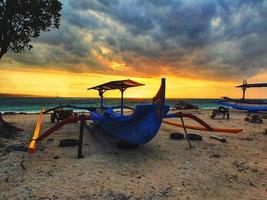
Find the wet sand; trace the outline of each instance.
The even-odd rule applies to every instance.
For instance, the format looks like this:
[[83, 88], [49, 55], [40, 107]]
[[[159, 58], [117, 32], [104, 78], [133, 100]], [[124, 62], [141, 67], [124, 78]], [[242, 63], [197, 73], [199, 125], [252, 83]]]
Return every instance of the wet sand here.
[[[38, 115], [7, 115], [2, 117], [7, 121], [25, 130], [13, 140], [0, 139], [0, 199], [133, 199], [255, 199], [267, 199], [267, 135], [263, 134], [267, 127], [267, 122], [265, 118], [263, 124], [252, 124], [244, 121], [246, 114], [241, 112], [231, 112], [231, 120], [210, 120], [211, 111], [205, 110], [197, 110], [192, 112], [213, 126], [243, 128], [244, 132], [237, 134], [215, 133], [196, 131], [190, 131], [190, 133], [197, 133], [203, 136], [203, 141], [192, 141], [194, 149], [188, 149], [187, 140], [171, 140], [168, 135], [173, 132], [182, 132], [182, 129], [163, 124], [158, 134], [151, 142], [134, 150], [122, 150], [117, 148], [115, 140], [107, 136], [100, 131], [93, 128], [85, 130], [83, 150], [84, 159], [77, 159], [77, 147], [59, 148], [59, 139], [71, 138], [78, 139], [79, 129], [79, 123], [66, 125], [55, 133], [48, 137], [34, 154], [28, 154], [28, 152], [7, 150], [7, 146], [12, 144], [27, 145], [34, 131]], [[44, 115], [42, 131], [53, 125], [49, 122], [50, 115]], [[225, 138], [229, 143], [224, 143], [208, 138], [212, 135]], [[186, 124], [194, 124], [191, 120], [186, 120]]]

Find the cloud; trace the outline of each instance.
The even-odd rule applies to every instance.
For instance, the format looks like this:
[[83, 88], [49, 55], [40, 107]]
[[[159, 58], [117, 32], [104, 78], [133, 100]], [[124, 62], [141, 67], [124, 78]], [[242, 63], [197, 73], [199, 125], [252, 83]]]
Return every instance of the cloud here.
[[[9, 54], [7, 60], [11, 58], [17, 62], [29, 65], [55, 66], [79, 72], [97, 72], [113, 74], [129, 75], [133, 73], [143, 76], [156, 76], [163, 71], [177, 75], [192, 76], [198, 76], [206, 78], [239, 78], [252, 76], [267, 69], [267, 0], [239, 0], [235, 1], [225, 0], [131, 0], [63, 0], [62, 24], [60, 30], [44, 33], [34, 43], [34, 48], [31, 52], [19, 55]], [[113, 64], [120, 63], [120, 65]]]

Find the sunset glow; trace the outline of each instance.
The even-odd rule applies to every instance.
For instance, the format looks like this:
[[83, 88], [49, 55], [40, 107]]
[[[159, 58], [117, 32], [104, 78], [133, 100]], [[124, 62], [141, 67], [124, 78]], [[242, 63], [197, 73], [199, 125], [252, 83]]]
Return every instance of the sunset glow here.
[[[91, 91], [85, 90], [89, 87], [113, 80], [120, 80], [129, 78], [122, 76], [102, 75], [91, 73], [74, 73], [51, 70], [46, 70], [18, 69], [14, 70], [2, 69], [0, 76], [0, 89], [2, 93], [25, 94], [46, 96], [83, 97], [97, 97], [98, 95], [96, 91]], [[219, 98], [223, 95], [227, 95], [235, 97], [240, 97], [241, 91], [232, 87], [239, 83], [237, 82], [222, 82], [202, 80], [169, 76], [165, 76], [167, 79], [167, 98]], [[140, 78], [132, 76], [131, 79], [138, 81], [145, 84], [145, 86], [130, 89], [125, 93], [125, 97], [136, 98], [151, 98], [156, 92], [159, 86], [161, 77], [147, 78]], [[248, 97], [259, 98], [263, 98], [267, 90], [254, 90], [248, 93]], [[119, 97], [119, 91], [110, 91], [104, 94], [107, 97]], [[267, 77], [266, 74], [254, 77], [252, 80], [260, 80], [265, 77]]]
[[[31, 42], [34, 48], [30, 51], [20, 54], [16, 54], [10, 51], [4, 56], [0, 63], [0, 93], [52, 96], [81, 97], [96, 97], [97, 93], [93, 91], [86, 91], [88, 87], [114, 80], [131, 79], [147, 84], [143, 87], [133, 88], [124, 93], [126, 97], [149, 98], [153, 96], [158, 88], [162, 77], [167, 77], [167, 98], [220, 98], [221, 96], [240, 97], [242, 92], [234, 87], [239, 84], [246, 78], [249, 83], [258, 82], [267, 82], [267, 46], [266, 17], [267, 3], [262, 1], [193, 1], [176, 0], [170, 1], [144, 1], [134, 0], [126, 1], [122, 0], [112, 1], [62, 0], [63, 8], [60, 28], [43, 33]], [[266, 89], [254, 89], [247, 92], [247, 98], [267, 98]], [[104, 94], [108, 97], [119, 97], [119, 91], [114, 91]]]

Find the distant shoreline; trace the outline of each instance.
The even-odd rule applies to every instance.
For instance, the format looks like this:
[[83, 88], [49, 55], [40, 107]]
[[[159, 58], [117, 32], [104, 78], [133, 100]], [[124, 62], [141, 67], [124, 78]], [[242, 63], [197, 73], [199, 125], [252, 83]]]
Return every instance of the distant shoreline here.
[[[63, 99], [99, 99], [99, 97], [98, 96], [94, 97], [66, 97], [58, 96], [60, 97], [54, 96], [46, 96], [36, 95], [20, 94], [4, 93], [0, 93], [0, 98], [41, 98], [56, 99], [54, 98]], [[223, 98], [191, 98], [182, 97], [178, 98], [166, 98], [166, 100], [220, 100]], [[124, 99], [129, 100], [149, 100], [152, 99], [148, 97], [146, 98], [125, 97]], [[245, 99], [252, 100], [267, 100], [266, 98], [247, 98]], [[120, 99], [120, 97], [105, 97], [105, 99], [109, 99], [110, 100], [114, 99], [115, 100]], [[232, 98], [235, 99], [241, 99], [239, 98]]]
[[[0, 113], [3, 115], [27, 115], [38, 114], [41, 112], [37, 110], [33, 111], [1, 111], [0, 109]], [[74, 110], [76, 109], [72, 110], [75, 112], [84, 113], [89, 113], [89, 111], [85, 110]], [[200, 108], [198, 109], [192, 109], [196, 111], [199, 110], [211, 110], [215, 108]], [[173, 108], [171, 108], [171, 110], [176, 111], [184, 111], [184, 112], [188, 111], [188, 109], [182, 110], [176, 110]], [[120, 111], [120, 109], [116, 109], [114, 110]], [[190, 108], [189, 110], [191, 110]]]
[[34, 95], [20, 94], [5, 93], [0, 93], [0, 97], [2, 98], [9, 97], [14, 97], [18, 98], [22, 97], [26, 97], [35, 98], [33, 97], [42, 98], [50, 98], [50, 96], [44, 96]]
[[[57, 98], [62, 99], [66, 98], [75, 99], [73, 98], [82, 99], [98, 99], [99, 97], [100, 96], [90, 97], [76, 97], [58, 96], [45, 96], [39, 95], [21, 94], [4, 93], [0, 93], [0, 98]], [[179, 98], [167, 98], [165, 99], [172, 100], [182, 100], [186, 99], [190, 100], [195, 99], [200, 99], [198, 100], [204, 99], [202, 100], [208, 99], [212, 100], [221, 99], [219, 98], [191, 98], [181, 97]], [[133, 97], [125, 97], [125, 99], [152, 99], [149, 97], [145, 98]], [[105, 97], [105, 99], [120, 99], [120, 97]]]
[[[99, 98], [71, 98], [63, 97], [65, 98], [59, 97], [61, 98], [41, 97], [29, 96], [23, 97], [16, 95], [8, 97], [4, 97], [0, 96], [0, 112], [2, 113], [6, 112], [21, 113], [38, 113], [42, 107], [46, 109], [56, 107], [60, 105], [72, 105], [80, 107], [92, 107], [99, 106]], [[191, 104], [196, 105], [202, 109], [213, 109], [219, 107], [217, 102], [221, 99], [199, 99], [187, 98], [181, 99], [166, 98], [166, 104], [173, 108], [174, 108], [176, 104], [180, 101], [184, 101]], [[151, 103], [151, 98], [125, 98], [125, 105], [133, 107], [140, 104], [144, 104]], [[109, 106], [116, 106], [120, 105], [120, 98], [104, 98], [104, 105]], [[82, 110], [77, 110], [78, 112]]]

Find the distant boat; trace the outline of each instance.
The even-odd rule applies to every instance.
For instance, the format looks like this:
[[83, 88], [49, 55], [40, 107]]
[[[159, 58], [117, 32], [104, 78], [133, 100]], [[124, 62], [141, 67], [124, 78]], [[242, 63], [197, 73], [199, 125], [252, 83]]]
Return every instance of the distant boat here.
[[254, 112], [267, 111], [267, 103], [266, 101], [258, 100], [251, 100], [245, 99], [246, 89], [249, 88], [263, 87], [267, 87], [267, 83], [258, 83], [248, 84], [246, 80], [244, 80], [242, 85], [237, 86], [235, 87], [240, 88], [243, 90], [243, 94], [242, 99], [234, 99], [227, 97], [223, 97], [224, 100], [219, 101], [218, 103], [221, 105], [232, 107], [232, 108], [240, 110], [244, 110], [250, 112]]
[[200, 108], [196, 105], [188, 103], [183, 101], [180, 101], [175, 105], [175, 109], [179, 110], [192, 109], [198, 109]]

